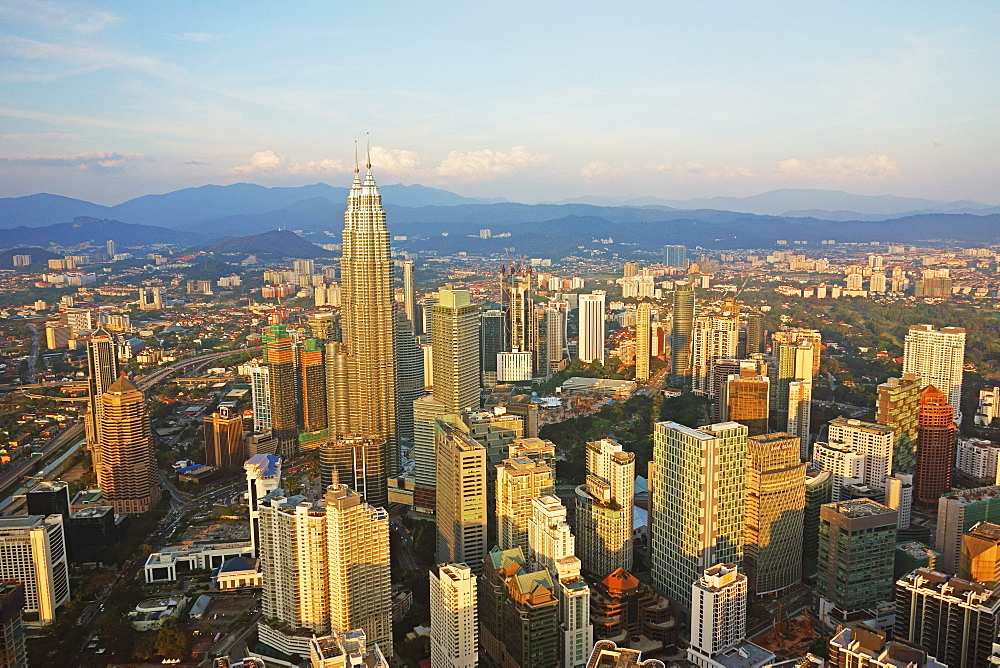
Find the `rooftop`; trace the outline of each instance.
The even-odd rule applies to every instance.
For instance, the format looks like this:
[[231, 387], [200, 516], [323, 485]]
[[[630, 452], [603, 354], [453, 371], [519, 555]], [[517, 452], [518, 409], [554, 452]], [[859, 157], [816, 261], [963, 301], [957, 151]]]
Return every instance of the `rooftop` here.
[[843, 516], [852, 519], [877, 516], [888, 513], [895, 513], [895, 511], [882, 504], [865, 498], [836, 502], [830, 504], [826, 504], [826, 507]]
[[943, 498], [953, 501], [961, 505], [967, 505], [975, 503], [993, 500], [1000, 499], [1000, 486], [988, 486], [963, 490], [942, 495]]

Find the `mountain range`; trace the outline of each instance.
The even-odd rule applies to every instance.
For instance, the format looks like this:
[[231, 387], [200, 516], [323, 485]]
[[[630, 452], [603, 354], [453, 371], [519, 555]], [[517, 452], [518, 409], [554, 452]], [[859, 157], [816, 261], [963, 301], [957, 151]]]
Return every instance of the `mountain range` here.
[[[671, 243], [719, 248], [773, 247], [778, 239], [807, 241], [810, 246], [822, 240], [910, 242], [948, 240], [971, 244], [996, 243], [1000, 235], [1000, 208], [974, 202], [946, 202], [889, 196], [866, 196], [824, 190], [780, 190], [744, 198], [716, 198], [680, 201], [637, 198], [623, 202], [593, 198], [555, 203], [531, 204], [463, 197], [447, 191], [416, 185], [387, 185], [380, 188], [390, 230], [397, 248], [417, 250], [501, 252], [510, 246], [555, 258], [574, 254], [579, 244], [606, 237], [646, 250]], [[147, 195], [110, 207], [50, 194], [0, 199], [0, 248], [29, 245], [69, 245], [113, 239], [122, 247], [166, 243], [220, 253], [281, 254], [286, 257], [324, 257], [326, 252], [310, 243], [338, 243], [348, 190], [319, 183], [300, 187], [271, 188], [250, 184], [190, 188], [160, 195]], [[224, 240], [261, 235], [279, 230], [298, 230], [306, 238], [299, 245], [288, 235], [256, 238], [227, 245]], [[494, 239], [478, 239], [479, 229], [491, 228]]]

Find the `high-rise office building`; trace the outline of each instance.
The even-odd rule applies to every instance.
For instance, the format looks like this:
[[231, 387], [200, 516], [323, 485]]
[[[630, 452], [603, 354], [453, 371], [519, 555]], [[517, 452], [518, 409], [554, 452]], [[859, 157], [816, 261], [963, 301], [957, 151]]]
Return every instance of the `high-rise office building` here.
[[635, 455], [627, 451], [618, 443], [610, 438], [586, 444], [587, 481], [576, 488], [577, 554], [585, 571], [601, 577], [619, 568], [631, 570], [633, 562], [633, 523], [634, 501]]
[[588, 363], [599, 360], [603, 365], [605, 358], [605, 301], [606, 295], [602, 293], [579, 294], [578, 311], [578, 359]]
[[754, 310], [749, 310], [746, 315], [745, 351], [743, 353], [743, 357], [748, 357], [754, 354], [760, 354], [764, 353], [765, 335], [763, 321], [763, 315], [760, 311]]
[[692, 331], [692, 392], [714, 399], [717, 393], [716, 376], [714, 372], [714, 364], [716, 360], [731, 359], [736, 357], [738, 351], [739, 313], [734, 299], [726, 299], [721, 309], [713, 312], [702, 311], [694, 320]]
[[149, 416], [144, 396], [125, 376], [121, 376], [101, 397], [103, 416], [98, 428], [97, 446], [99, 454], [96, 470], [98, 487], [102, 488], [104, 503], [113, 506], [117, 514], [135, 514], [147, 512], [159, 501], [161, 493], [153, 447]]
[[334, 312], [330, 311], [320, 311], [318, 312], [310, 313], [307, 318], [307, 325], [311, 336], [323, 344], [330, 341], [337, 340], [337, 324]]
[[918, 374], [921, 390], [932, 385], [945, 394], [949, 403], [954, 410], [954, 420], [960, 423], [961, 413], [960, 405], [966, 337], [966, 329], [955, 327], [946, 327], [939, 330], [931, 325], [922, 324], [911, 326], [905, 338], [903, 372]]
[[775, 433], [748, 437], [747, 443], [744, 552], [745, 569], [750, 582], [750, 590], [758, 595], [780, 592], [798, 584], [801, 580], [802, 564], [802, 544], [805, 504], [806, 465], [799, 459], [798, 440], [790, 434]]
[[898, 640], [887, 641], [887, 633], [862, 623], [858, 623], [838, 630], [828, 643], [829, 660], [825, 664], [831, 668], [850, 668], [854, 667], [875, 668], [897, 668], [904, 666], [915, 668], [948, 668], [946, 664], [941, 663], [921, 648]]
[[342, 484], [359, 493], [365, 501], [374, 505], [374, 500], [387, 498], [387, 475], [382, 467], [383, 461], [381, 456], [385, 446], [382, 438], [366, 438], [362, 436], [346, 436], [338, 438], [326, 440], [319, 445], [321, 488], [324, 492], [331, 485]]
[[813, 464], [807, 464], [805, 487], [805, 505], [803, 523], [803, 547], [802, 552], [804, 577], [811, 579], [815, 578], [817, 571], [819, 538], [820, 512], [822, 506], [832, 501], [833, 478], [830, 471], [824, 470]]
[[205, 465], [223, 468], [236, 469], [243, 466], [245, 461], [244, 452], [244, 432], [242, 415], [226, 407], [220, 407], [216, 412], [204, 418], [203, 423], [205, 447]]
[[[521, 351], [530, 352], [535, 360], [538, 351], [537, 344], [538, 331], [534, 315], [534, 306], [532, 295], [534, 272], [530, 264], [518, 260], [502, 264], [499, 271], [500, 283], [500, 310], [505, 313], [506, 323], [505, 350], [517, 349]], [[533, 372], [535, 368], [533, 360]]]
[[556, 586], [555, 590], [559, 604], [559, 624], [561, 639], [560, 653], [561, 665], [571, 668], [585, 664], [593, 646], [593, 627], [589, 620], [590, 588], [580, 575], [580, 561], [575, 554], [575, 541], [570, 527], [566, 521], [566, 509], [556, 497], [549, 496], [532, 499], [532, 516], [529, 528], [529, 559], [537, 569], [545, 569]]
[[295, 344], [284, 325], [271, 325], [264, 332], [262, 336], [263, 359], [268, 368], [268, 390], [271, 418], [271, 431], [278, 440], [279, 454], [284, 457], [291, 457], [298, 453], [298, 441], [297, 399], [299, 383], [296, 377]]
[[414, 401], [414, 445], [411, 451], [411, 457], [415, 463], [414, 472], [415, 487], [414, 492], [414, 504], [416, 508], [426, 511], [433, 511], [435, 507], [436, 469], [436, 420], [441, 419], [451, 422], [458, 421], [458, 415], [448, 413], [448, 408], [432, 394], [428, 394]]
[[412, 440], [414, 436], [413, 402], [425, 395], [423, 352], [413, 331], [412, 322], [406, 319], [403, 313], [399, 311], [396, 315], [396, 349], [397, 399], [396, 416], [397, 432], [400, 439]]
[[481, 575], [483, 562], [487, 551], [487, 498], [486, 449], [467, 434], [465, 427], [437, 420], [435, 426], [437, 471], [435, 499], [437, 536], [436, 543], [436, 560], [440, 563], [467, 563], [477, 575]]
[[403, 277], [403, 312], [406, 319], [411, 323], [414, 328], [414, 334], [420, 334], [416, 331], [417, 323], [417, 318], [415, 284], [415, 263], [411, 260], [404, 260], [402, 263]]
[[54, 621], [57, 608], [70, 600], [70, 586], [65, 545], [65, 526], [62, 517], [54, 516], [27, 515], [0, 518], [0, 580], [17, 580], [24, 584], [24, 612], [36, 617], [40, 625], [47, 625]]
[[691, 585], [705, 569], [717, 563], [740, 562], [743, 555], [745, 468], [747, 427], [733, 422], [719, 423], [694, 429], [672, 422], [654, 423], [654, 444], [650, 478], [651, 501], [649, 512], [651, 565], [654, 585], [685, 608], [690, 609]]
[[811, 380], [814, 374], [814, 364], [818, 356], [818, 348], [808, 336], [797, 341], [782, 342], [781, 339], [793, 338], [799, 334], [795, 332], [776, 332], [774, 346], [774, 363], [771, 370], [773, 375], [771, 387], [774, 410], [772, 414], [772, 427], [774, 431], [792, 433], [800, 437], [800, 456], [807, 461], [810, 457], [810, 445], [809, 432], [811, 425]]
[[958, 574], [961, 579], [982, 583], [992, 589], [1000, 584], [1000, 525], [983, 521], [973, 526], [971, 530], [962, 537], [962, 543]]
[[914, 473], [916, 468], [916, 448], [919, 421], [918, 417], [920, 385], [919, 377], [915, 374], [908, 373], [899, 378], [889, 378], [886, 382], [879, 385], [876, 412], [876, 422], [892, 427], [895, 431], [896, 437], [893, 460], [895, 470], [905, 473]]
[[749, 436], [767, 434], [768, 430], [770, 387], [769, 377], [760, 374], [755, 362], [740, 362], [738, 374], [728, 374], [724, 381], [719, 384], [719, 391], [716, 399], [719, 409], [718, 417], [720, 421], [733, 421], [747, 426]]
[[304, 432], [313, 432], [326, 429], [328, 425], [326, 378], [326, 370], [322, 344], [318, 339], [310, 338], [302, 342], [298, 348], [299, 385], [301, 398], [299, 412], [299, 424]]
[[7, 668], [27, 668], [27, 661], [22, 614], [26, 601], [24, 584], [16, 580], [0, 580], [0, 666]]
[[1000, 631], [1000, 592], [983, 584], [969, 581], [929, 569], [921, 568], [903, 576], [895, 583], [896, 609], [893, 637], [921, 647], [947, 665], [957, 668], [970, 668], [995, 665], [991, 660], [994, 644]]
[[525, 557], [521, 547], [504, 550], [494, 546], [487, 557], [479, 591], [479, 609], [481, 649], [489, 658], [491, 664], [508, 667], [557, 666], [560, 653], [559, 602], [555, 592], [555, 584], [546, 569], [533, 569]]
[[809, 459], [811, 440], [810, 436], [811, 422], [812, 380], [798, 380], [788, 383], [788, 408], [787, 433], [791, 433], [797, 436], [800, 442], [800, 456], [804, 459]]
[[820, 516], [817, 591], [819, 598], [819, 616], [821, 621], [828, 626], [875, 618], [875, 609], [882, 603], [892, 600], [894, 551], [897, 528], [897, 513], [885, 506], [866, 498], [837, 502], [822, 506]]
[[979, 522], [986, 521], [1000, 524], [1000, 487], [990, 486], [945, 493], [938, 501], [937, 524], [935, 538], [935, 550], [942, 555], [935, 569], [954, 574], [959, 567], [962, 542], [962, 537]]
[[670, 338], [671, 360], [670, 381], [675, 387], [690, 388], [691, 384], [692, 329], [694, 320], [695, 300], [694, 284], [689, 280], [676, 281], [673, 296], [673, 311]]
[[250, 527], [250, 535], [254, 558], [260, 558], [260, 506], [262, 501], [266, 496], [279, 487], [281, 475], [281, 459], [275, 454], [257, 454], [252, 456], [245, 462], [244, 467], [247, 483], [248, 512]]
[[550, 302], [549, 306], [545, 307], [541, 310], [542, 319], [539, 325], [539, 373], [548, 376], [562, 370], [568, 362], [568, 357], [566, 337], [568, 304], [564, 302]]
[[85, 416], [85, 429], [88, 445], [91, 450], [93, 462], [95, 466], [99, 463], [99, 452], [95, 446], [98, 433], [98, 426], [103, 417], [103, 405], [100, 398], [120, 375], [116, 349], [118, 341], [116, 337], [105, 329], [101, 328], [96, 331], [87, 342], [88, 380], [88, 411]]
[[506, 323], [506, 314], [500, 310], [489, 310], [481, 313], [480, 346], [481, 381], [484, 386], [490, 388], [496, 385], [497, 367], [497, 354], [508, 350]]
[[433, 308], [433, 395], [446, 406], [449, 413], [457, 414], [468, 408], [478, 409], [480, 405], [479, 340], [479, 307], [471, 302], [471, 294], [468, 289], [446, 288], [439, 291], [438, 302]]
[[943, 494], [951, 490], [957, 440], [957, 429], [954, 419], [954, 408], [948, 401], [948, 397], [933, 385], [929, 385], [921, 391], [919, 402], [918, 419], [917, 464], [915, 479], [915, 496], [918, 503], [925, 506], [933, 506]]
[[664, 248], [664, 263], [667, 267], [674, 268], [686, 268], [686, 248], [681, 245], [666, 245]]
[[431, 668], [476, 668], [478, 664], [478, 645], [479, 636], [477, 602], [477, 579], [470, 566], [463, 563], [440, 564], [430, 571]]
[[865, 469], [863, 483], [878, 490], [885, 490], [886, 480], [893, 473], [893, 453], [896, 439], [894, 429], [886, 425], [865, 422], [840, 416], [828, 422], [828, 442], [846, 445], [854, 452], [865, 455]]
[[554, 468], [543, 459], [524, 456], [518, 456], [504, 460], [502, 464], [496, 467], [496, 508], [497, 544], [502, 551], [514, 548], [528, 549], [528, 530], [532, 513], [530, 500], [554, 492], [555, 477]]
[[640, 303], [636, 311], [636, 364], [635, 377], [637, 381], [648, 381], [650, 374], [650, 354], [652, 311], [649, 303]]
[[798, 345], [805, 341], [811, 342], [813, 354], [811, 361], [811, 373], [802, 375], [803, 379], [812, 379], [818, 374], [821, 361], [822, 340], [820, 331], [802, 328], [783, 328], [772, 334], [772, 355], [777, 356], [781, 345]]
[[[363, 184], [357, 167], [348, 198], [343, 235], [341, 266], [343, 303], [341, 316], [344, 348], [351, 358], [352, 382], [348, 383], [350, 420], [349, 433], [386, 439], [383, 468], [392, 476], [398, 467], [396, 420], [395, 319], [396, 308], [393, 285], [393, 268], [384, 211], [369, 161]], [[369, 632], [369, 640], [377, 638]]]

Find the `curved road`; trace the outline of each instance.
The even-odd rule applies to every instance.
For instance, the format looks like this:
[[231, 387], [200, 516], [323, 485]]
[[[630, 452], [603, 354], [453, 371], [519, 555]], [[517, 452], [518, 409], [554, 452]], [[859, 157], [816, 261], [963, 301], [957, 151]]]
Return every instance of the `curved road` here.
[[[13, 485], [19, 484], [23, 477], [30, 475], [30, 470], [39, 470], [52, 455], [68, 442], [79, 439], [84, 435], [82, 421], [69, 427], [53, 438], [40, 449], [37, 454], [23, 460], [13, 463], [0, 473], [0, 498], [6, 497]], [[261, 348], [258, 347], [203, 354], [179, 360], [140, 378], [134, 379], [138, 389], [145, 391], [177, 372], [188, 367], [203, 365], [215, 360], [241, 352], [253, 352]]]

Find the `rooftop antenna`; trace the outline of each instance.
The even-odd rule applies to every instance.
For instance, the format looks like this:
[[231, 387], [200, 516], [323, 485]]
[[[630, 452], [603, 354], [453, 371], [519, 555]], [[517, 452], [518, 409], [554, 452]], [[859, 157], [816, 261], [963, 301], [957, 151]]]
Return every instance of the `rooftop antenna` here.
[[366, 143], [366, 152], [367, 162], [366, 166], [369, 171], [372, 167], [371, 163], [370, 152], [370, 133], [366, 133], [367, 140]]

